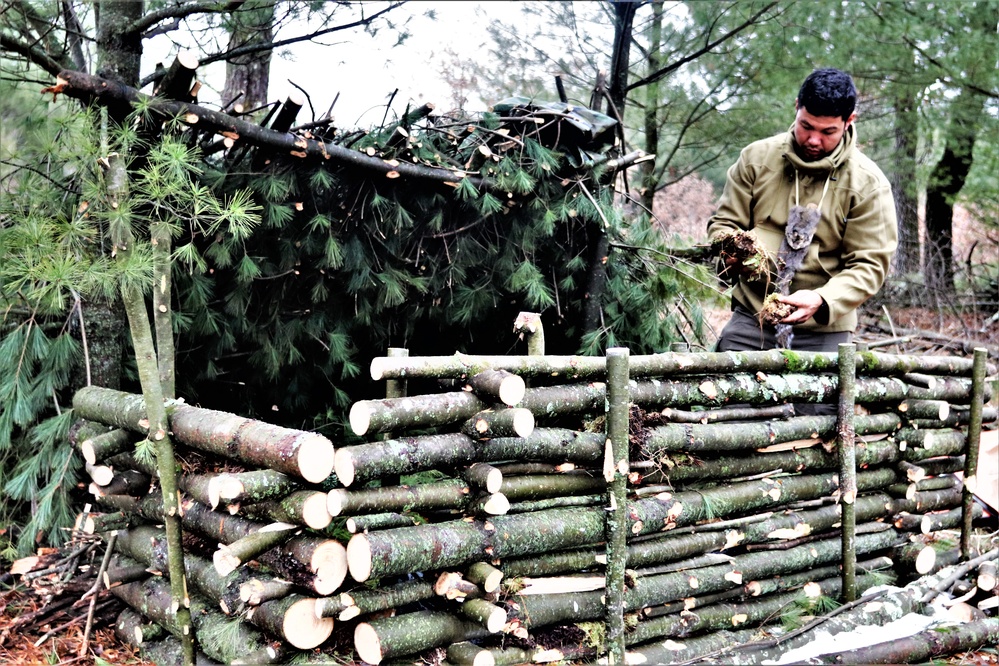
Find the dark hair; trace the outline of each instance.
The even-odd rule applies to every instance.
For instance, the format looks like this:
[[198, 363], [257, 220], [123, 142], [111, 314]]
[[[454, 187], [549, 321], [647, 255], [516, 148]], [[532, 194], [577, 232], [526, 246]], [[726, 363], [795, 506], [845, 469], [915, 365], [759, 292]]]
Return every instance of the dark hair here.
[[815, 116], [841, 117], [845, 122], [854, 111], [857, 98], [857, 91], [851, 76], [837, 69], [827, 68], [813, 71], [804, 81], [799, 91], [797, 99], [799, 107], [803, 107], [811, 114]]

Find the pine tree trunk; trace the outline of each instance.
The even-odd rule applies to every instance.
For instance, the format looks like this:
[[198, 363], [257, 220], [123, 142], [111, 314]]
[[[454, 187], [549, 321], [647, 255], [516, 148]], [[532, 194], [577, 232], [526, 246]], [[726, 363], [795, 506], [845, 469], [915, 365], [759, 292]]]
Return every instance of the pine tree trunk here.
[[[226, 60], [226, 76], [221, 98], [223, 104], [229, 104], [238, 98], [238, 102], [245, 111], [256, 109], [268, 101], [268, 89], [272, 49], [264, 49], [251, 54], [241, 55]], [[237, 12], [231, 12], [229, 19], [229, 50], [272, 43], [272, 27], [276, 4], [269, 2], [252, 2], [245, 5]]]

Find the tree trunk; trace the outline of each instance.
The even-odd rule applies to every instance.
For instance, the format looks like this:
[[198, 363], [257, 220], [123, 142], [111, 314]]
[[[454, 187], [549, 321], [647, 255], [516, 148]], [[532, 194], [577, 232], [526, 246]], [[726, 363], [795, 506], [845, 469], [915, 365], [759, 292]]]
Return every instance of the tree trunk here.
[[[890, 173], [898, 226], [898, 248], [894, 258], [893, 271], [897, 276], [907, 280], [909, 275], [918, 273], [921, 265], [920, 257], [921, 249], [918, 215], [918, 180], [916, 175], [918, 134], [918, 118], [916, 95], [918, 91], [913, 85], [897, 82], [892, 87], [895, 110], [894, 145], [894, 162]], [[907, 61], [910, 71], [915, 67], [911, 56]]]
[[965, 88], [952, 103], [950, 120], [943, 153], [931, 173], [926, 193], [926, 228], [927, 242], [924, 270], [930, 290], [945, 298], [954, 291], [953, 240], [953, 208], [957, 194], [962, 189], [973, 162], [973, 149], [983, 109], [984, 97]]
[[[223, 104], [229, 104], [238, 98], [238, 102], [246, 112], [267, 104], [271, 54], [271, 49], [266, 49], [255, 53], [238, 56], [226, 60], [226, 76], [221, 98]], [[245, 3], [238, 12], [230, 13], [228, 29], [230, 36], [228, 50], [249, 46], [271, 43], [273, 39], [272, 28], [276, 4], [270, 1]]]
[[343, 622], [361, 615], [404, 606], [415, 602], [433, 598], [434, 594], [434, 584], [425, 578], [414, 578], [393, 585], [370, 588], [361, 588], [343, 593], [335, 597], [328, 597], [317, 600], [316, 614], [323, 617], [336, 617]]
[[[659, 151], [659, 132], [660, 84], [658, 79], [646, 85], [644, 114], [645, 144], [644, 151], [650, 155], [656, 155]], [[662, 0], [657, 0], [652, 3], [652, 18], [649, 30], [649, 40], [647, 62], [647, 71], [650, 73], [658, 71], [661, 67], [663, 4]], [[650, 160], [642, 164], [641, 205], [645, 215], [654, 216], [654, 198], [659, 186], [659, 174], [657, 160]], [[665, 226], [663, 231], [670, 231]], [[657, 220], [661, 225], [663, 220]]]
[[400, 511], [406, 510], [420, 511], [446, 509], [455, 510], [470, 509], [479, 499], [467, 483], [460, 479], [448, 479], [441, 481], [409, 486], [384, 487], [360, 490], [332, 489], [328, 494], [328, 509], [333, 516]]

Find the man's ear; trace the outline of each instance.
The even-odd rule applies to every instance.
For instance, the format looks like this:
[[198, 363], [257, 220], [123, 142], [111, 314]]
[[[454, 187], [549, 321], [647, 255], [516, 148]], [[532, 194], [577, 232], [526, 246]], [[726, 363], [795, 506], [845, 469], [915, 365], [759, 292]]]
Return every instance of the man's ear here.
[[799, 102], [797, 98], [796, 97], [794, 104], [794, 105], [796, 112], [799, 108]]
[[849, 128], [850, 125], [854, 123], [857, 117], [857, 113], [853, 112], [846, 121], [844, 126], [844, 130], [848, 128]]

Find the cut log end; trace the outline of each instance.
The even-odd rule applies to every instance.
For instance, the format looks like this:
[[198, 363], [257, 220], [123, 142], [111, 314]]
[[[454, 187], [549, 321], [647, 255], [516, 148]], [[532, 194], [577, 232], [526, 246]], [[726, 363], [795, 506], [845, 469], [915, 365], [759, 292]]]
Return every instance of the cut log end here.
[[320, 595], [327, 596], [334, 593], [341, 585], [345, 579], [348, 572], [348, 556], [346, 547], [336, 541], [330, 540], [317, 547], [312, 558], [312, 567], [315, 573], [315, 577], [313, 586]]
[[499, 390], [499, 398], [505, 404], [512, 406], [519, 404], [523, 399], [526, 393], [526, 384], [523, 378], [517, 375], [510, 375], [501, 382]]
[[382, 358], [374, 358], [371, 363], [370, 368], [370, 373], [372, 380], [377, 381], [384, 379], [385, 367], [389, 360]]
[[297, 455], [297, 463], [301, 476], [308, 481], [315, 483], [319, 483], [327, 479], [333, 471], [335, 451], [332, 443], [327, 438], [315, 433], [307, 433], [302, 436]]
[[343, 505], [347, 495], [347, 491], [344, 489], [335, 488], [328, 492], [326, 501], [328, 513], [332, 516], [339, 516], [343, 509]]
[[195, 52], [191, 50], [185, 50], [178, 53], [176, 57], [177, 61], [186, 69], [191, 71], [195, 70], [199, 67], [200, 62]]
[[216, 508], [221, 500], [233, 500], [242, 496], [244, 492], [244, 485], [238, 478], [228, 475], [221, 475], [211, 478], [208, 487], [208, 494], [213, 508]]
[[213, 563], [215, 568], [219, 575], [223, 577], [227, 576], [238, 568], [241, 563], [240, 559], [228, 551], [227, 546], [221, 546], [213, 555]]
[[354, 637], [354, 645], [357, 653], [361, 660], [369, 664], [377, 665], [382, 661], [382, 650], [377, 632], [369, 623], [361, 623], [355, 628]]
[[501, 493], [492, 493], [486, 500], [483, 505], [483, 512], [489, 515], [506, 515], [510, 509], [510, 503], [507, 497]]
[[535, 420], [534, 415], [530, 410], [524, 409], [518, 409], [514, 417], [513, 427], [518, 436], [526, 438], [532, 434], [535, 427]]
[[355, 479], [355, 471], [354, 462], [350, 453], [347, 449], [340, 449], [335, 452], [334, 459], [334, 470], [339, 481], [344, 487], [350, 487], [353, 483]]
[[307, 598], [293, 603], [285, 613], [283, 621], [283, 632], [286, 639], [292, 646], [305, 650], [317, 647], [326, 641], [332, 633], [334, 625], [334, 618], [317, 618], [315, 610], [316, 600]]
[[86, 463], [92, 466], [96, 464], [96, 453], [92, 441], [89, 438], [80, 444], [80, 450], [84, 458]]
[[312, 496], [305, 500], [302, 508], [303, 518], [308, 527], [319, 530], [326, 528], [332, 521], [333, 516], [328, 509], [328, 494], [316, 491]]
[[916, 570], [920, 575], [924, 575], [928, 573], [934, 568], [936, 560], [936, 550], [931, 546], [927, 546], [916, 556], [915, 565]]
[[[372, 556], [370, 544], [365, 534], [360, 534], [352, 537], [348, 543], [346, 550], [346, 555], [349, 573], [356, 582], [365, 582], [370, 576], [372, 568]], [[370, 663], [377, 663], [368, 660], [364, 659]]]
[[352, 431], [359, 436], [365, 435], [370, 427], [371, 411], [370, 407], [362, 402], [357, 402], [351, 408], [349, 414], [349, 420]]

